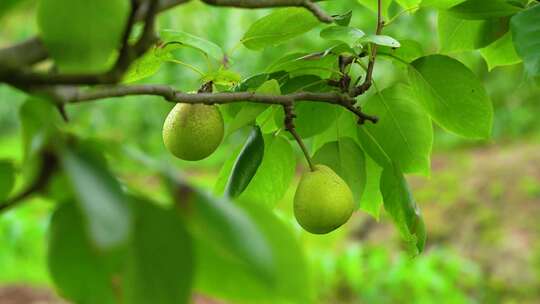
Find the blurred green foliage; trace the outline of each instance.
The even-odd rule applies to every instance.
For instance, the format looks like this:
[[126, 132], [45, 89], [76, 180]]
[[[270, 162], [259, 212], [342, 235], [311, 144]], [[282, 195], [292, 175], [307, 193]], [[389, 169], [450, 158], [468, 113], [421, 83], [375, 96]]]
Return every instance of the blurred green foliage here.
[[[509, 204], [528, 206], [540, 202], [540, 183], [535, 172], [521, 176], [516, 187], [523, 196], [505, 196], [510, 190], [506, 180], [485, 182], [487, 195], [474, 196], [475, 189], [461, 193], [462, 173], [477, 159], [464, 153], [450, 156], [452, 166], [439, 170], [434, 184], [418, 186], [415, 191], [418, 201], [427, 206], [426, 219], [433, 228], [434, 245], [423, 255], [413, 259], [404, 253], [388, 246], [384, 241], [392, 237], [384, 231], [378, 242], [348, 239], [343, 232], [316, 240], [300, 234], [310, 262], [311, 275], [320, 288], [319, 293], [320, 303], [535, 303], [540, 297], [534, 287], [540, 280], [540, 247], [532, 244], [539, 241], [537, 232], [526, 249], [532, 252], [532, 278], [526, 277], [525, 283], [511, 284], [504, 280], [514, 280], [512, 276], [499, 279], [494, 269], [505, 263], [504, 258], [482, 258], [456, 250], [451, 229], [462, 229], [453, 225], [445, 226], [454, 217], [468, 217], [472, 212], [475, 224], [481, 226], [477, 238], [487, 247], [501, 236], [499, 225], [501, 213], [484, 203], [505, 200]], [[171, 159], [162, 145], [161, 126], [166, 115], [172, 106], [155, 97], [130, 97], [120, 100], [104, 100], [90, 104], [78, 104], [68, 108], [71, 132], [123, 144], [185, 169], [191, 180], [210, 189], [217, 178], [217, 170], [235, 149], [242, 145], [249, 130], [238, 131], [208, 159], [196, 164]], [[237, 45], [247, 27], [269, 10], [249, 11], [208, 7], [197, 1], [162, 14], [159, 21], [162, 28], [179, 30], [205, 38], [228, 50], [231, 67], [244, 77], [264, 69], [283, 55], [297, 51], [318, 51], [330, 46], [313, 31], [284, 45], [268, 48], [259, 54]], [[453, 53], [465, 62], [484, 82], [495, 109], [493, 143], [518, 145], [540, 140], [540, 87], [522, 80], [523, 65], [500, 67], [490, 71], [478, 52]], [[45, 267], [45, 239], [52, 203], [41, 199], [34, 199], [21, 208], [0, 216], [0, 284], [18, 282], [49, 285], [51, 281]], [[0, 85], [0, 159], [8, 158], [20, 163], [23, 158], [18, 111], [25, 97], [15, 89]], [[414, 39], [421, 42], [425, 53], [431, 53], [438, 49], [439, 41], [436, 32], [436, 16], [433, 11], [422, 10], [413, 17], [405, 15], [393, 24], [389, 31], [397, 39]], [[0, 19], [0, 47], [32, 36], [36, 31], [35, 23], [27, 22], [35, 14], [35, 1], [24, 1], [11, 14]], [[164, 188], [128, 160], [115, 159], [114, 171], [134, 185], [141, 185], [141, 191], [163, 203], [168, 203]], [[143, 82], [169, 84], [184, 91], [194, 91], [200, 84], [199, 75], [181, 65], [168, 63], [161, 67], [161, 72]], [[328, 11], [341, 13], [353, 9], [352, 25], [371, 31], [375, 20], [373, 13], [354, 1], [334, 1], [323, 5]], [[490, 146], [488, 142], [470, 142], [436, 128], [435, 151], [455, 151]], [[381, 60], [374, 77], [380, 90], [396, 79], [403, 79], [403, 71], [392, 69], [386, 60]], [[204, 70], [208, 68], [204, 59], [196, 50], [181, 49], [174, 51], [175, 58]], [[290, 206], [283, 203], [292, 201], [291, 189], [278, 205], [283, 218], [290, 220]], [[518, 225], [522, 218], [516, 218], [509, 229], [538, 229], [538, 224], [531, 218], [523, 228]], [[352, 230], [361, 224], [363, 219], [355, 219], [348, 229]], [[389, 15], [395, 15], [400, 9], [394, 4], [389, 7]], [[462, 203], [464, 197], [483, 208]], [[532, 158], [530, 166], [538, 168], [537, 158]], [[24, 180], [20, 175], [15, 188], [20, 187]], [[111, 147], [111, 153], [124, 153]], [[462, 228], [472, 234], [476, 230]], [[490, 255], [488, 249], [481, 254]]]

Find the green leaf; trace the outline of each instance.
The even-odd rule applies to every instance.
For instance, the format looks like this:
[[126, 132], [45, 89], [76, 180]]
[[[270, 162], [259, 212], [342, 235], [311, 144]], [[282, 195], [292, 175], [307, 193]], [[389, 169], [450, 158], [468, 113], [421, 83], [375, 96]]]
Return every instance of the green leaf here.
[[383, 203], [383, 199], [382, 194], [380, 190], [380, 179], [382, 172], [382, 168], [373, 160], [368, 156], [365, 157], [366, 178], [364, 190], [361, 195], [359, 208], [372, 216], [378, 220], [380, 216], [381, 207]]
[[493, 110], [491, 102], [485, 89], [474, 74], [462, 63], [449, 57], [441, 55], [431, 55], [414, 60], [409, 69], [409, 76], [412, 87], [418, 101], [437, 123], [446, 129], [459, 135], [471, 138], [489, 138], [491, 133], [493, 117]]
[[54, 59], [56, 67], [63, 73], [102, 73], [111, 68], [114, 63], [115, 53], [121, 45], [121, 41], [130, 11], [130, 1], [124, 0], [96, 0], [92, 1], [70, 0], [43, 0], [38, 2], [37, 19], [40, 35], [40, 39], [44, 44], [50, 56]]
[[365, 129], [374, 137], [385, 152], [393, 161], [398, 163], [405, 173], [415, 173], [419, 172], [429, 176], [430, 169], [430, 157], [433, 140], [433, 133], [431, 120], [424, 110], [418, 107], [418, 103], [415, 101], [410, 88], [403, 85], [397, 85], [384, 90], [374, 95], [364, 104], [363, 109], [366, 113], [377, 116], [380, 120], [375, 124], [367, 123], [359, 127]]
[[167, 304], [190, 303], [192, 279], [194, 274], [194, 261], [191, 240], [179, 215], [173, 210], [165, 210], [139, 199], [136, 203], [137, 219], [132, 239], [126, 259], [126, 269], [123, 280], [124, 287], [123, 292], [125, 303], [135, 304], [140, 303], [154, 303]]
[[352, 16], [352, 10], [350, 10], [346, 13], [338, 15], [334, 15], [332, 16], [334, 21], [337, 25], [344, 26], [348, 26], [350, 23]]
[[321, 148], [325, 144], [329, 142], [337, 141], [340, 137], [349, 137], [355, 139], [357, 138], [357, 116], [346, 109], [338, 107], [333, 115], [334, 116], [326, 115], [331, 122], [331, 126], [324, 131], [314, 136], [312, 142], [312, 149], [315, 151]]
[[296, 53], [287, 55], [281, 58], [267, 68], [268, 73], [283, 71], [288, 72], [291, 78], [304, 75], [314, 75], [323, 78], [328, 78], [338, 70], [336, 69], [337, 63], [337, 56], [330, 52], [324, 52], [321, 54], [316, 54]]
[[[244, 210], [225, 198], [217, 198], [184, 184], [176, 185], [173, 191], [177, 196], [179, 211], [185, 215], [185, 219], [190, 231], [199, 244], [204, 244], [208, 249], [226, 256], [246, 271], [259, 278], [264, 282], [268, 283], [275, 279], [275, 262], [271, 252], [270, 245], [263, 233], [258, 227], [256, 223]], [[196, 261], [201, 253], [196, 249]]]
[[487, 1], [483, 0], [469, 0], [452, 7], [448, 11], [449, 13], [457, 18], [473, 20], [478, 20], [504, 17], [513, 15], [521, 11], [521, 8], [513, 5], [504, 0], [491, 0]]
[[204, 39], [185, 32], [173, 30], [161, 30], [161, 38], [165, 45], [167, 45], [167, 51], [170, 52], [177, 48], [186, 47], [190, 47], [200, 51], [207, 56], [221, 62], [225, 56], [223, 51], [221, 47], [210, 41]]
[[[325, 117], [328, 115], [334, 115], [337, 109], [336, 106], [327, 103], [305, 102], [296, 103], [295, 109], [295, 113], [297, 116], [295, 119], [295, 124], [296, 130], [301, 137], [307, 139], [325, 130], [330, 126], [332, 122], [321, 120], [321, 117]], [[283, 120], [284, 114], [282, 110], [276, 117], [279, 117], [280, 126], [283, 126]]]
[[[311, 282], [308, 271], [308, 265], [304, 253], [291, 228], [287, 225], [272, 212], [261, 206], [250, 204], [244, 204], [239, 207], [256, 223], [257, 227], [264, 235], [270, 245], [271, 253], [274, 258], [274, 268], [276, 272], [276, 279], [272, 281], [263, 280], [236, 260], [221, 252], [213, 250], [209, 245], [201, 242], [197, 243], [196, 276], [196, 289], [207, 294], [236, 303], [313, 303]], [[227, 280], [223, 280], [223, 274], [227, 274]]]
[[324, 164], [331, 168], [346, 182], [353, 193], [356, 202], [360, 202], [361, 194], [363, 193], [366, 180], [366, 173], [364, 153], [355, 141], [348, 137], [342, 137], [337, 141], [327, 143], [318, 150], [313, 156], [313, 161], [317, 164]]
[[383, 35], [368, 35], [361, 38], [361, 42], [367, 42], [382, 46], [392, 47], [393, 48], [397, 48], [401, 46], [401, 44], [395, 39], [389, 36]]
[[163, 63], [167, 61], [172, 58], [171, 54], [166, 52], [161, 52], [158, 48], [153, 48], [132, 63], [123, 78], [123, 83], [129, 83], [133, 82], [152, 76], [157, 73], [160, 69]]
[[235, 92], [244, 92], [254, 90], [260, 87], [268, 80], [269, 80], [269, 74], [265, 73], [261, 73], [263, 74], [258, 74], [250, 77], [242, 81], [238, 84], [237, 84], [233, 90]]
[[397, 3], [401, 6], [406, 9], [412, 8], [419, 5], [423, 1], [421, 0], [396, 0]]
[[126, 243], [130, 237], [132, 224], [132, 218], [130, 210], [127, 204], [127, 199], [114, 176], [108, 170], [101, 155], [95, 151], [88, 143], [77, 148], [65, 148], [61, 155], [61, 161], [77, 197], [77, 202], [88, 228], [91, 238], [95, 245], [101, 249], [110, 249]]
[[258, 116], [256, 122], [260, 126], [262, 134], [267, 134], [275, 132], [280, 129], [276, 123], [276, 118], [275, 118], [278, 113], [283, 113], [283, 106], [279, 105], [272, 105], [265, 110], [262, 114]]
[[319, 20], [310, 12], [303, 8], [284, 8], [276, 11], [258, 20], [247, 30], [242, 39], [244, 46], [253, 50], [259, 50], [271, 46], [275, 46], [309, 31], [319, 24]]
[[530, 1], [528, 0], [505, 0], [509, 3], [519, 7], [526, 8]]
[[476, 42], [480, 29], [484, 23], [484, 21], [477, 21], [465, 20], [454, 17], [444, 11], [440, 11], [437, 17], [437, 30], [439, 34], [440, 51], [446, 53], [461, 51], [467, 51], [476, 49]]
[[540, 48], [540, 21], [540, 5], [535, 5], [511, 18], [511, 26], [514, 44], [517, 52], [524, 62], [526, 70], [530, 76], [535, 77], [540, 76], [540, 52], [538, 51]]
[[[378, 6], [377, 1], [369, 0], [357, 0], [358, 2], [359, 3], [368, 8], [373, 12], [376, 13], [378, 10]], [[381, 9], [383, 17], [388, 17], [388, 10], [392, 1], [393, 0], [382, 0], [382, 7]]]
[[4, 201], [8, 197], [12, 190], [15, 183], [15, 169], [13, 163], [9, 161], [4, 160], [0, 160], [0, 202]]
[[289, 186], [294, 176], [296, 161], [295, 156], [289, 141], [281, 136], [264, 135], [264, 143], [265, 147], [263, 160], [251, 182], [242, 194], [240, 195], [239, 200], [243, 202], [256, 203], [273, 207], [275, 203], [283, 197]]
[[433, 7], [439, 9], [447, 9], [460, 3], [466, 1], [464, 0], [424, 0], [420, 3], [422, 7]]
[[27, 160], [33, 156], [45, 146], [50, 143], [50, 141], [59, 137], [59, 127], [61, 124], [61, 118], [53, 104], [45, 100], [34, 97], [30, 97], [20, 108], [20, 112], [19, 113], [21, 121], [23, 149], [24, 151], [24, 159]]
[[391, 158], [386, 152], [379, 141], [380, 139], [375, 137], [365, 126], [359, 126], [357, 129], [357, 137], [363, 149], [368, 155], [370, 157], [375, 161], [382, 167], [388, 166], [391, 162]]
[[239, 146], [232, 150], [229, 156], [225, 161], [222, 166], [218, 174], [218, 176], [214, 185], [213, 192], [212, 192], [215, 196], [219, 196], [223, 195], [227, 186], [228, 181], [235, 163], [243, 147]]
[[52, 280], [62, 296], [74, 303], [98, 303], [111, 304], [116, 303], [112, 284], [113, 274], [108, 265], [107, 257], [93, 247], [84, 227], [85, 220], [74, 202], [60, 204], [55, 210], [50, 223], [48, 243], [48, 267]]
[[0, 19], [2, 18], [4, 14], [5, 14], [10, 11], [9, 10], [13, 8], [18, 4], [22, 2], [23, 1], [17, 0], [2, 0], [4, 1], [0, 2]]
[[247, 187], [256, 173], [263, 159], [264, 153], [264, 141], [263, 136], [259, 127], [255, 126], [252, 131], [234, 165], [225, 191], [225, 195], [232, 198], [239, 196]]
[[[337, 106], [327, 103], [300, 101], [295, 104], [294, 111], [296, 115], [295, 122], [295, 129], [301, 137], [307, 139], [327, 129], [332, 123], [332, 119], [327, 119], [321, 120], [321, 117], [332, 117], [336, 114]], [[281, 88], [283, 94], [288, 94], [301, 91], [318, 92], [327, 92], [332, 89], [327, 85], [325, 80], [313, 75], [303, 75], [288, 80]], [[284, 129], [284, 112], [281, 110], [275, 114], [275, 119], [276, 125]]]
[[497, 67], [502, 66], [518, 64], [522, 61], [516, 52], [512, 39], [512, 35], [509, 31], [505, 36], [493, 43], [487, 47], [480, 50], [480, 53], [486, 62], [490, 71]]
[[440, 12], [438, 16], [438, 30], [441, 49], [441, 52], [448, 53], [454, 52], [475, 50], [487, 46], [504, 35], [509, 29], [507, 18], [483, 20], [466, 20], [457, 18], [445, 12]]
[[438, 31], [440, 46], [440, 51], [444, 53], [473, 50], [477, 48], [478, 37], [485, 22], [486, 21], [468, 20], [460, 19], [450, 15], [446, 12], [438, 12]]
[[73, 191], [72, 191], [70, 183], [65, 173], [58, 170], [51, 178], [47, 186], [45, 191], [47, 198], [53, 201], [59, 202], [70, 201], [74, 201], [75, 196]]
[[424, 55], [424, 52], [421, 44], [413, 40], [404, 40], [400, 42], [401, 46], [398, 48], [387, 47], [383, 46], [378, 49], [378, 54], [382, 56], [387, 56], [396, 60], [394, 61], [402, 65], [407, 64], [420, 57]]
[[503, 36], [508, 32], [510, 28], [509, 23], [509, 17], [503, 17], [501, 18], [496, 18], [485, 20], [484, 24], [480, 29], [478, 38], [475, 46], [478, 48], [482, 48], [490, 44], [499, 39]]
[[[266, 73], [260, 73], [262, 74], [257, 74], [246, 79], [245, 79], [234, 86], [232, 89], [233, 92], [253, 92], [264, 84], [267, 80], [273, 79], [270, 74]], [[232, 103], [228, 104], [221, 105], [220, 109], [224, 112], [227, 126], [229, 122], [226, 118], [230, 117], [234, 118], [238, 114], [242, 108], [246, 103]]]
[[426, 237], [424, 223], [418, 207], [411, 193], [407, 182], [397, 164], [392, 165], [384, 168], [381, 177], [380, 189], [383, 196], [385, 210], [393, 220], [403, 238], [409, 246], [412, 251], [419, 254], [423, 251]]
[[212, 81], [215, 85], [220, 86], [231, 87], [241, 82], [241, 77], [238, 73], [231, 70], [228, 70], [221, 68], [219, 70], [211, 72], [207, 74], [202, 78], [202, 82], [208, 82]]
[[[281, 299], [286, 299], [295, 303], [313, 303], [313, 293], [311, 281], [309, 275], [309, 266], [307, 262], [306, 255], [302, 249], [301, 244], [298, 240], [291, 226], [273, 212], [265, 208], [261, 208], [251, 205], [245, 205], [243, 207], [264, 234], [270, 244], [275, 263], [276, 274], [276, 278], [274, 287], [276, 298]], [[276, 303], [276, 301], [272, 301], [269, 303]], [[295, 271], [290, 271], [292, 267]]]
[[[268, 108], [268, 104], [245, 103], [228, 126], [227, 134], [230, 134], [239, 129], [255, 121], [258, 116]], [[256, 91], [256, 93], [259, 93], [271, 95], [281, 95], [279, 83], [276, 80], [272, 79], [263, 83]]]
[[332, 89], [327, 85], [327, 81], [320, 78], [320, 77], [313, 75], [303, 75], [288, 79], [281, 87], [281, 92], [284, 94], [289, 94], [297, 92], [305, 91], [314, 92], [326, 92]]
[[330, 55], [354, 54], [357, 52], [352, 48], [344, 43], [338, 43], [327, 48], [323, 51], [310, 54], [304, 56], [303, 58], [306, 59], [320, 59]]
[[335, 41], [343, 42], [352, 47], [356, 46], [357, 42], [366, 34], [359, 29], [351, 27], [345, 26], [331, 26], [324, 29], [320, 32], [320, 36], [324, 39], [328, 40]]

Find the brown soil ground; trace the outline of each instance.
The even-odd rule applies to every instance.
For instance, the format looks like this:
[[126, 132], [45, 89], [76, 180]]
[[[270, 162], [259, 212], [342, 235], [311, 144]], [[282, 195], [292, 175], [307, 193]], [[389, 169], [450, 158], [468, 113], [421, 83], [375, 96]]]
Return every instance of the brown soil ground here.
[[[67, 304], [67, 302], [61, 300], [50, 290], [19, 285], [14, 285], [12, 286], [0, 287], [0, 304]], [[200, 295], [195, 295], [193, 302], [195, 304], [224, 304], [219, 302]]]

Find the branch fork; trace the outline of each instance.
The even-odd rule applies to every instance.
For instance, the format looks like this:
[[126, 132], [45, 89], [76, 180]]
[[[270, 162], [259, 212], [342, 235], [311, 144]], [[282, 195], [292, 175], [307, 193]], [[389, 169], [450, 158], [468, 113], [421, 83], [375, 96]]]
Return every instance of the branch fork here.
[[[294, 109], [295, 102], [307, 101], [332, 103], [344, 107], [356, 115], [360, 125], [368, 121], [376, 123], [378, 119], [362, 112], [361, 107], [356, 104], [355, 97], [365, 93], [372, 86], [372, 75], [377, 54], [377, 45], [372, 45], [366, 76], [362, 84], [350, 90], [351, 80], [345, 71], [356, 59], [352, 57], [339, 56], [339, 66], [342, 76], [340, 80], [328, 80], [329, 85], [340, 88], [341, 93], [324, 93], [298, 92], [286, 95], [268, 95], [249, 92], [211, 94], [212, 83], [207, 83], [202, 86], [197, 94], [187, 94], [164, 85], [135, 85], [129, 86], [117, 85], [132, 62], [141, 56], [154, 44], [158, 41], [155, 31], [155, 19], [159, 12], [190, 1], [191, 0], [132, 0], [132, 9], [122, 39], [122, 44], [117, 61], [111, 70], [103, 74], [78, 75], [44, 74], [32, 72], [29, 67], [48, 58], [46, 50], [38, 38], [33, 38], [17, 45], [0, 50], [0, 81], [30, 93], [40, 93], [53, 97], [59, 110], [67, 120], [63, 106], [68, 104], [106, 98], [133, 95], [154, 95], [162, 97], [169, 102], [184, 103], [222, 104], [242, 101], [282, 105], [285, 113], [284, 125], [286, 130], [295, 138], [305, 156], [311, 170], [315, 170], [314, 164], [304, 143], [295, 128], [294, 121], [295, 116]], [[326, 14], [316, 3], [321, 0], [201, 0], [208, 5], [251, 8], [294, 6], [306, 8], [323, 23], [332, 23], [334, 18]], [[17, 205], [33, 194], [39, 192], [45, 188], [58, 166], [56, 156], [45, 151], [42, 155], [42, 166], [37, 179], [25, 190], [7, 201], [0, 204], [0, 213]], [[129, 41], [134, 25], [139, 21], [144, 21], [144, 27], [141, 36], [135, 44], [131, 45]], [[381, 0], [377, 0], [378, 6], [378, 13], [376, 34], [380, 34], [384, 26], [381, 11]], [[103, 85], [92, 91], [82, 91], [80, 85]]]

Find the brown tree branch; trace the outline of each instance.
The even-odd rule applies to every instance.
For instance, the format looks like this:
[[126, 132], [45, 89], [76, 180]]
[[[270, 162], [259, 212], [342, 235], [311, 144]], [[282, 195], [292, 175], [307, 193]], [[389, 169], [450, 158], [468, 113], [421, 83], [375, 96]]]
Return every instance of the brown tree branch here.
[[[113, 69], [121, 69], [123, 65], [129, 64], [131, 55], [131, 47], [129, 41], [131, 35], [133, 30], [133, 28], [136, 22], [136, 16], [140, 6], [139, 1], [135, 0], [131, 0], [131, 10], [123, 33], [121, 42], [121, 46], [117, 60]], [[145, 19], [148, 14], [146, 12]], [[156, 1], [152, 1], [153, 4]]]
[[[170, 102], [183, 103], [223, 104], [244, 101], [256, 103], [277, 104], [285, 104], [291, 100], [296, 101], [307, 100], [317, 102], [325, 102], [339, 105], [352, 102], [354, 100], [345, 94], [333, 93], [298, 92], [285, 95], [273, 95], [250, 92], [222, 93], [184, 93], [165, 85], [128, 85], [124, 86], [108, 86], [92, 91], [67, 93], [63, 98], [59, 99], [69, 103], [76, 103], [112, 97], [120, 97], [134, 95], [154, 95], [161, 96]], [[61, 95], [56, 97], [62, 97]]]
[[20, 193], [4, 202], [0, 203], [0, 213], [4, 212], [16, 206], [34, 194], [42, 190], [46, 187], [57, 168], [58, 164], [57, 159], [55, 155], [49, 152], [44, 152], [41, 156], [41, 166], [37, 177], [33, 183]]
[[79, 75], [63, 74], [46, 74], [20, 70], [12, 68], [0, 69], [0, 82], [4, 82], [20, 88], [36, 86], [63, 85], [83, 85], [112, 84], [117, 83], [121, 78], [132, 62], [142, 55], [157, 39], [154, 30], [155, 16], [158, 12], [158, 0], [146, 0], [149, 4], [147, 11], [146, 9], [145, 23], [142, 34], [137, 42], [133, 46], [129, 44], [129, 37], [137, 20], [136, 16], [138, 9], [138, 1], [132, 0], [132, 8], [124, 33], [122, 40], [122, 46], [117, 60], [114, 66], [107, 72], [100, 74], [83, 74]]
[[246, 102], [272, 104], [284, 105], [293, 102], [320, 102], [334, 104], [344, 107], [354, 113], [362, 121], [370, 121], [374, 123], [378, 120], [376, 117], [365, 114], [359, 108], [354, 106], [355, 99], [346, 94], [331, 92], [326, 93], [304, 92], [298, 92], [285, 95], [272, 95], [249, 92], [225, 93], [184, 93], [166, 85], [117, 85], [113, 86], [103, 86], [95, 90], [86, 91], [82, 91], [71, 88], [58, 89], [48, 92], [55, 99], [65, 104], [85, 102], [108, 98], [138, 95], [149, 95], [160, 96], [168, 101], [178, 103], [203, 104], [223, 104], [239, 102]]
[[[358, 96], [363, 94], [371, 88], [373, 79], [372, 78], [377, 55], [378, 47], [376, 44], [372, 43], [371, 48], [371, 52], [364, 82], [359, 86], [354, 89], [351, 95], [354, 96]], [[380, 35], [384, 27], [384, 21], [382, 17], [382, 7], [381, 0], [377, 0], [378, 7], [377, 16], [377, 22], [376, 35]]]
[[143, 55], [158, 39], [155, 25], [156, 21], [156, 17], [159, 12], [159, 0], [148, 0], [144, 3], [148, 3], [148, 7], [144, 21], [144, 26], [143, 31], [140, 38], [137, 42], [133, 47], [134, 57], [137, 58]]
[[[48, 58], [48, 53], [45, 47], [38, 37], [34, 37], [14, 45], [0, 49], [0, 66], [6, 69], [10, 68], [9, 74], [13, 74], [16, 68], [31, 66]], [[314, 3], [321, 0], [310, 1], [306, 0], [207, 0], [203, 1], [210, 5], [221, 6], [231, 6], [245, 8], [259, 8], [285, 6], [299, 6], [304, 7], [312, 12], [321, 21], [327, 23], [332, 22], [332, 18], [323, 11]], [[157, 12], [161, 12], [186, 3], [191, 0], [159, 0]], [[145, 2], [140, 6], [135, 15], [135, 20], [138, 22], [144, 20], [151, 3]], [[79, 79], [81, 83], [92, 83], [99, 82], [97, 78], [93, 77]], [[15, 75], [14, 77], [23, 78], [31, 76], [25, 76], [23, 72], [21, 75]], [[57, 78], [58, 82], [63, 82], [62, 78]], [[7, 73], [0, 73], [0, 80], [3, 78], [2, 75]], [[15, 80], [20, 83], [20, 78]]]
[[40, 40], [36, 37], [29, 39], [22, 42], [6, 48], [0, 49], [0, 66], [9, 67], [13, 68], [20, 67], [28, 66], [42, 61], [48, 58], [48, 54], [44, 46]]
[[[20, 67], [31, 66], [48, 58], [48, 53], [45, 47], [38, 37], [33, 37], [12, 46], [0, 49], [0, 66], [15, 68]], [[160, 0], [158, 11], [161, 12], [182, 4], [189, 2], [191, 0]], [[136, 14], [136, 21], [138, 22], [143, 21], [147, 13], [150, 3], [146, 2], [141, 4]]]
[[314, 2], [309, 0], [305, 0], [302, 6], [311, 11], [321, 22], [326, 23], [331, 23], [335, 20], [334, 19], [333, 17], [327, 14], [317, 5]]
[[122, 41], [122, 47], [117, 61], [114, 67], [108, 74], [112, 81], [115, 82], [119, 81], [132, 62], [144, 54], [148, 48], [158, 40], [155, 31], [155, 18], [158, 11], [159, 0], [148, 0], [143, 3], [147, 5], [147, 8], [143, 11], [147, 14], [144, 17], [144, 27], [141, 35], [137, 42], [132, 47], [129, 43], [129, 40], [133, 27], [137, 21], [136, 15], [139, 10], [140, 12], [138, 1], [136, 0], [132, 0], [132, 4], [133, 8]]

